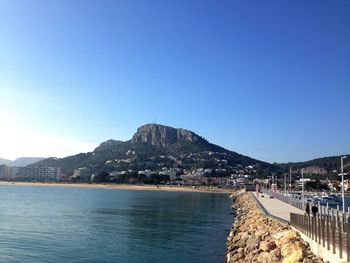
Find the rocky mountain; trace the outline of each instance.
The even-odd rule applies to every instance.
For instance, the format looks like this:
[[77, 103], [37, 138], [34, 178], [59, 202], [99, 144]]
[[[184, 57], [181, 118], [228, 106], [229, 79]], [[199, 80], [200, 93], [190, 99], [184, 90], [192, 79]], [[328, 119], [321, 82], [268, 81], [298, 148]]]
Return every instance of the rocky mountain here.
[[113, 140], [109, 140], [100, 144], [93, 152], [79, 154], [60, 159], [54, 158], [45, 159], [37, 164], [61, 167], [63, 172], [67, 174], [72, 174], [74, 169], [81, 167], [88, 167], [94, 172], [131, 170], [136, 171], [146, 169], [155, 170], [159, 170], [163, 167], [169, 168], [173, 167], [185, 169], [206, 168], [217, 168], [224, 171], [228, 171], [234, 167], [250, 165], [257, 165], [260, 167], [266, 167], [271, 165], [223, 148], [209, 142], [200, 136], [188, 130], [182, 129], [178, 129], [167, 126], [155, 124], [147, 124], [138, 128], [137, 132], [133, 136], [131, 140], [125, 142]]
[[176, 129], [168, 126], [152, 124], [148, 124], [140, 127], [137, 131], [130, 142], [135, 143], [141, 143], [150, 144], [160, 148], [166, 149], [170, 149], [175, 146], [188, 143], [192, 144], [197, 143], [208, 144], [208, 142], [196, 134], [190, 131], [183, 129]]
[[151, 145], [155, 147], [159, 150], [168, 153], [178, 154], [186, 152], [199, 152], [203, 151], [226, 152], [230, 152], [225, 149], [216, 145], [209, 143], [207, 140], [191, 131], [180, 128], [178, 129], [172, 127], [156, 124], [147, 124], [140, 127], [134, 135], [130, 142], [132, 144], [136, 144]]
[[0, 158], [0, 165], [4, 164], [8, 166], [14, 166], [21, 167], [29, 165], [40, 161], [44, 160], [44, 158], [38, 157], [20, 157], [13, 161], [9, 160], [3, 159]]

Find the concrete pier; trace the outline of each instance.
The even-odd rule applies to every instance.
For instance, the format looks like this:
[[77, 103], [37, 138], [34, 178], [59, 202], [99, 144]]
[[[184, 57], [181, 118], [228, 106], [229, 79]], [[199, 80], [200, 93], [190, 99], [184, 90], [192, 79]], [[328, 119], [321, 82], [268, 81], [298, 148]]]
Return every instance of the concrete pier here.
[[285, 222], [290, 222], [290, 213], [304, 214], [304, 211], [301, 210], [295, 207], [284, 202], [274, 198], [270, 198], [270, 196], [266, 194], [259, 194], [258, 198], [255, 192], [253, 194], [256, 198], [259, 203], [263, 206], [267, 213], [278, 219], [280, 219]]
[[[290, 223], [290, 213], [300, 214], [304, 214], [304, 211], [275, 198], [270, 198], [270, 196], [266, 194], [259, 194], [259, 198], [254, 191], [253, 195], [260, 204], [262, 209], [264, 210], [267, 215], [281, 221], [286, 223]], [[322, 258], [326, 261], [334, 263], [339, 262], [348, 262], [344, 259], [347, 257], [346, 251], [342, 252], [344, 253], [343, 259], [339, 258], [338, 248], [336, 248], [336, 252], [334, 255], [331, 250], [327, 250], [327, 248], [322, 246], [306, 235], [302, 232], [297, 229], [293, 228], [295, 231], [299, 232], [303, 240], [308, 242], [310, 246], [311, 251], [316, 255]]]

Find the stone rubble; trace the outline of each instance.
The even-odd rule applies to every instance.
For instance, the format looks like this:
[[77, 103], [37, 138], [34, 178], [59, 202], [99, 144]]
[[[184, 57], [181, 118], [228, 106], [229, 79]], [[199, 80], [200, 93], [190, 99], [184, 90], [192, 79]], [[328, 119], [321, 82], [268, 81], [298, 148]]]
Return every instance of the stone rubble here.
[[294, 263], [298, 262], [309, 263], [320, 263], [324, 261], [321, 258], [317, 257], [310, 251], [308, 243], [302, 240], [299, 234], [293, 230], [287, 225], [264, 216], [250, 193], [237, 192], [231, 196], [235, 199], [232, 208], [234, 211], [234, 222], [226, 243], [227, 247], [227, 263], [251, 262], [272, 263]]

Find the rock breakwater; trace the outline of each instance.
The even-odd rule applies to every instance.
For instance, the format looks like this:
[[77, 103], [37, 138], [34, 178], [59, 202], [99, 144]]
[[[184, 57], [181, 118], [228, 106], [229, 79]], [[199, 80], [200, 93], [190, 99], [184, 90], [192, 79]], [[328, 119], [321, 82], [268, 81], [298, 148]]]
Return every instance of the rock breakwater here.
[[294, 231], [287, 225], [275, 220], [269, 218], [264, 215], [259, 208], [251, 193], [246, 193], [238, 192], [232, 196], [235, 200], [232, 207], [235, 212], [235, 216], [233, 225], [227, 240], [227, 263], [250, 262], [273, 263], [281, 262], [284, 263], [293, 263], [298, 262], [311, 263], [313, 262], [318, 263], [324, 261], [320, 258], [316, 257], [310, 250], [307, 242], [303, 241], [298, 233]]

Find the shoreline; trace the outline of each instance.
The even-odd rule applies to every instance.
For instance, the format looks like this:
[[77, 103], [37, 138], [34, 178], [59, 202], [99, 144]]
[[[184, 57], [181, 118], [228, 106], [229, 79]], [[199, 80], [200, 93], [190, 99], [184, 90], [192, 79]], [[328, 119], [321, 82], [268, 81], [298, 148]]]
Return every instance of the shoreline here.
[[0, 186], [38, 186], [60, 187], [83, 188], [97, 188], [102, 189], [125, 190], [133, 190], [156, 191], [181, 192], [192, 192], [207, 193], [211, 193], [232, 194], [235, 190], [233, 189], [224, 189], [204, 187], [200, 187], [196, 188], [181, 186], [172, 186], [158, 185], [160, 186], [152, 185], [140, 185], [118, 184], [99, 184], [77, 183], [51, 183], [29, 182], [15, 182], [1, 181]]

